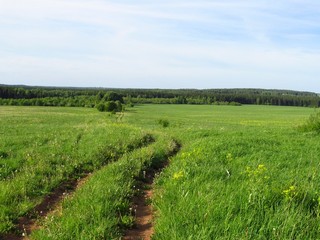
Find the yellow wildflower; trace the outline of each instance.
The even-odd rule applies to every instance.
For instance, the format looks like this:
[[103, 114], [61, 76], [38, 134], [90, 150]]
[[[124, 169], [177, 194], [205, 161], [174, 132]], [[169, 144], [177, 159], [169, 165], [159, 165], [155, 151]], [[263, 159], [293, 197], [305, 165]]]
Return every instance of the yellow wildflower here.
[[296, 194], [298, 194], [295, 186], [293, 185], [288, 188], [289, 189], [283, 190], [283, 193], [286, 199], [290, 199], [290, 200], [296, 196], [298, 195]]
[[183, 171], [180, 171], [173, 174], [173, 179], [176, 180], [183, 177], [184, 175]]

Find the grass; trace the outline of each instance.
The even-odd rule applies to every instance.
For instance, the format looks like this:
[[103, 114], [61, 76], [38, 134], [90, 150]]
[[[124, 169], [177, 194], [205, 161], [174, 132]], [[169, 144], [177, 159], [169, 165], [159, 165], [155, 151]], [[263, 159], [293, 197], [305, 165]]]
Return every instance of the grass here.
[[[41, 108], [18, 108], [2, 107], [0, 112], [1, 116], [0, 132], [4, 135], [0, 148], [3, 156], [0, 160], [1, 168], [0, 200], [1, 204], [0, 213], [0, 233], [4, 233], [11, 229], [18, 218], [27, 214], [40, 202], [44, 196], [62, 183], [72, 178], [81, 177], [84, 173], [93, 171], [110, 162], [116, 160], [123, 154], [143, 145], [143, 141], [149, 142], [148, 136], [140, 130], [128, 125], [115, 123], [108, 115], [85, 109]], [[123, 134], [127, 134], [128, 138], [123, 138]]]
[[312, 131], [319, 133], [320, 133], [320, 112], [318, 111], [316, 111], [312, 114], [311, 114], [308, 120], [306, 123], [300, 126], [300, 129], [305, 132]]
[[170, 113], [170, 108], [162, 106], [161, 112], [157, 107], [158, 114], [164, 116], [172, 123], [168, 130], [174, 136], [182, 139], [183, 149], [171, 162], [169, 166], [157, 180], [157, 193], [153, 204], [157, 210], [154, 239], [315, 239], [319, 238], [319, 186], [319, 135], [312, 133], [302, 133], [296, 128], [307, 119], [313, 109], [251, 106], [232, 107], [198, 106], [188, 106], [188, 111], [182, 107], [174, 107], [174, 114]]
[[[46, 228], [34, 233], [33, 238], [40, 239], [115, 239], [120, 237], [123, 227], [132, 225], [129, 209], [129, 200], [133, 193], [134, 179], [147, 167], [163, 160], [168, 155], [170, 139], [178, 139], [182, 144], [182, 149], [176, 156], [171, 158], [169, 166], [156, 178], [156, 190], [152, 203], [156, 211], [154, 239], [318, 239], [320, 235], [318, 224], [320, 215], [319, 168], [320, 135], [315, 131], [300, 131], [302, 126], [315, 110], [308, 108], [264, 106], [206, 106], [184, 105], [143, 105], [130, 108], [119, 123], [116, 116], [97, 112], [93, 109], [0, 107], [0, 135], [4, 140], [0, 144], [1, 182], [0, 198], [2, 205], [1, 219], [6, 219], [1, 229], [6, 232], [17, 217], [25, 214], [51, 189], [65, 179], [80, 174], [84, 171], [95, 171], [89, 181], [70, 198], [65, 200], [61, 214], [43, 222]], [[139, 144], [144, 136], [154, 136], [155, 142], [147, 146]], [[40, 189], [33, 194], [29, 189], [30, 182], [34, 189]], [[30, 180], [38, 177], [46, 181], [34, 182]], [[11, 194], [15, 200], [7, 200], [6, 196]], [[116, 155], [115, 161], [108, 160], [111, 155]], [[53, 165], [55, 170], [46, 172]], [[76, 170], [75, 166], [80, 166], [81, 172]], [[10, 202], [14, 202], [17, 207], [10, 206]], [[108, 162], [107, 166], [100, 168]]]
[[44, 222], [45, 228], [33, 234], [33, 238], [38, 239], [112, 239], [119, 238], [123, 229], [133, 226], [133, 217], [130, 210], [131, 206], [130, 201], [134, 193], [135, 179], [142, 176], [142, 171], [151, 166], [153, 161], [165, 161], [168, 155], [175, 149], [170, 149], [170, 145], [163, 139], [159, 139], [156, 143], [144, 148], [138, 149], [130, 153], [125, 154], [122, 158], [95, 173], [82, 188], [77, 191], [72, 197], [65, 200], [63, 204], [63, 208], [60, 216], [56, 215], [49, 216], [48, 220]]
[[319, 219], [319, 162], [316, 154], [320, 149], [315, 145], [319, 138], [313, 139], [306, 138], [288, 142], [288, 136], [278, 134], [276, 140], [266, 133], [256, 137], [243, 135], [239, 136], [220, 136], [197, 141], [186, 151], [184, 151], [172, 160], [170, 167], [164, 172], [157, 182], [158, 192], [155, 203], [158, 214], [155, 239], [215, 239], [315, 239], [319, 237], [318, 223]]

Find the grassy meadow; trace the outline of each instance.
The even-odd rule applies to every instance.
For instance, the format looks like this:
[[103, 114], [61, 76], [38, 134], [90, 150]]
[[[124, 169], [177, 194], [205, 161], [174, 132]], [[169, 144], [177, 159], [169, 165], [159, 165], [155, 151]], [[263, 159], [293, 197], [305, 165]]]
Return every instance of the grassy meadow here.
[[155, 211], [155, 232], [152, 239], [320, 239], [319, 219], [320, 215], [320, 179], [319, 170], [320, 134], [303, 131], [299, 128], [316, 110], [309, 108], [244, 105], [239, 106], [185, 105], [139, 105], [128, 109], [122, 117], [85, 108], [0, 107], [0, 204], [0, 235], [13, 230], [18, 218], [32, 213], [32, 209], [53, 189], [69, 179], [79, 177], [90, 171], [93, 175], [71, 197], [64, 199], [60, 213], [38, 221], [43, 228], [34, 232], [31, 237], [35, 239], [119, 239], [124, 229], [132, 225], [133, 218], [130, 214], [130, 199], [135, 192], [135, 179], [141, 177], [141, 172], [158, 162], [165, 161], [173, 150], [174, 142], [178, 141], [182, 146], [178, 154], [170, 158], [170, 163], [155, 180], [155, 193], [152, 201]]
[[94, 109], [74, 108], [2, 107], [0, 111], [1, 154], [0, 163], [1, 169], [0, 200], [1, 204], [0, 213], [0, 233], [4, 233], [11, 229], [20, 216], [33, 214], [31, 210], [42, 201], [43, 197], [61, 184], [72, 179], [78, 178], [89, 172], [93, 172], [109, 162], [116, 161], [125, 153], [129, 152], [148, 143], [148, 135], [139, 129], [124, 124], [118, 125], [115, 118], [109, 119], [108, 115], [99, 114]]

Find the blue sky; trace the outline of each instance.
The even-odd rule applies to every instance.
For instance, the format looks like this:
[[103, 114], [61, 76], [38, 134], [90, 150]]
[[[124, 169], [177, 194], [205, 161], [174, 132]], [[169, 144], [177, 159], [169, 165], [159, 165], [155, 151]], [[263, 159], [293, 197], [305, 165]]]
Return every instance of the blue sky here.
[[236, 0], [212, 1], [166, 0], [156, 1], [138, 0], [134, 1], [76, 0], [0, 0], [0, 83], [53, 86], [143, 88], [260, 88], [303, 90], [320, 93], [320, 2], [312, 0], [267, 0]]

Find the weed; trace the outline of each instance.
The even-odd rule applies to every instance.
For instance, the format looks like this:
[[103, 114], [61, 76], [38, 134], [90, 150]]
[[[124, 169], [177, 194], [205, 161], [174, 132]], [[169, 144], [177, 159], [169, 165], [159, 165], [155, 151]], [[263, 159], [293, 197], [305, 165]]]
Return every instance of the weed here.
[[300, 128], [303, 131], [314, 131], [318, 133], [320, 133], [320, 113], [319, 111], [310, 115], [308, 120], [307, 120], [305, 124], [301, 125]]
[[169, 121], [166, 119], [159, 119], [158, 122], [163, 128], [165, 128], [169, 126]]
[[133, 227], [134, 223], [134, 217], [129, 215], [124, 215], [126, 216], [122, 216], [120, 219], [120, 227], [123, 228], [127, 228], [125, 229]]
[[9, 154], [7, 152], [1, 151], [0, 152], [0, 158], [8, 158]]

